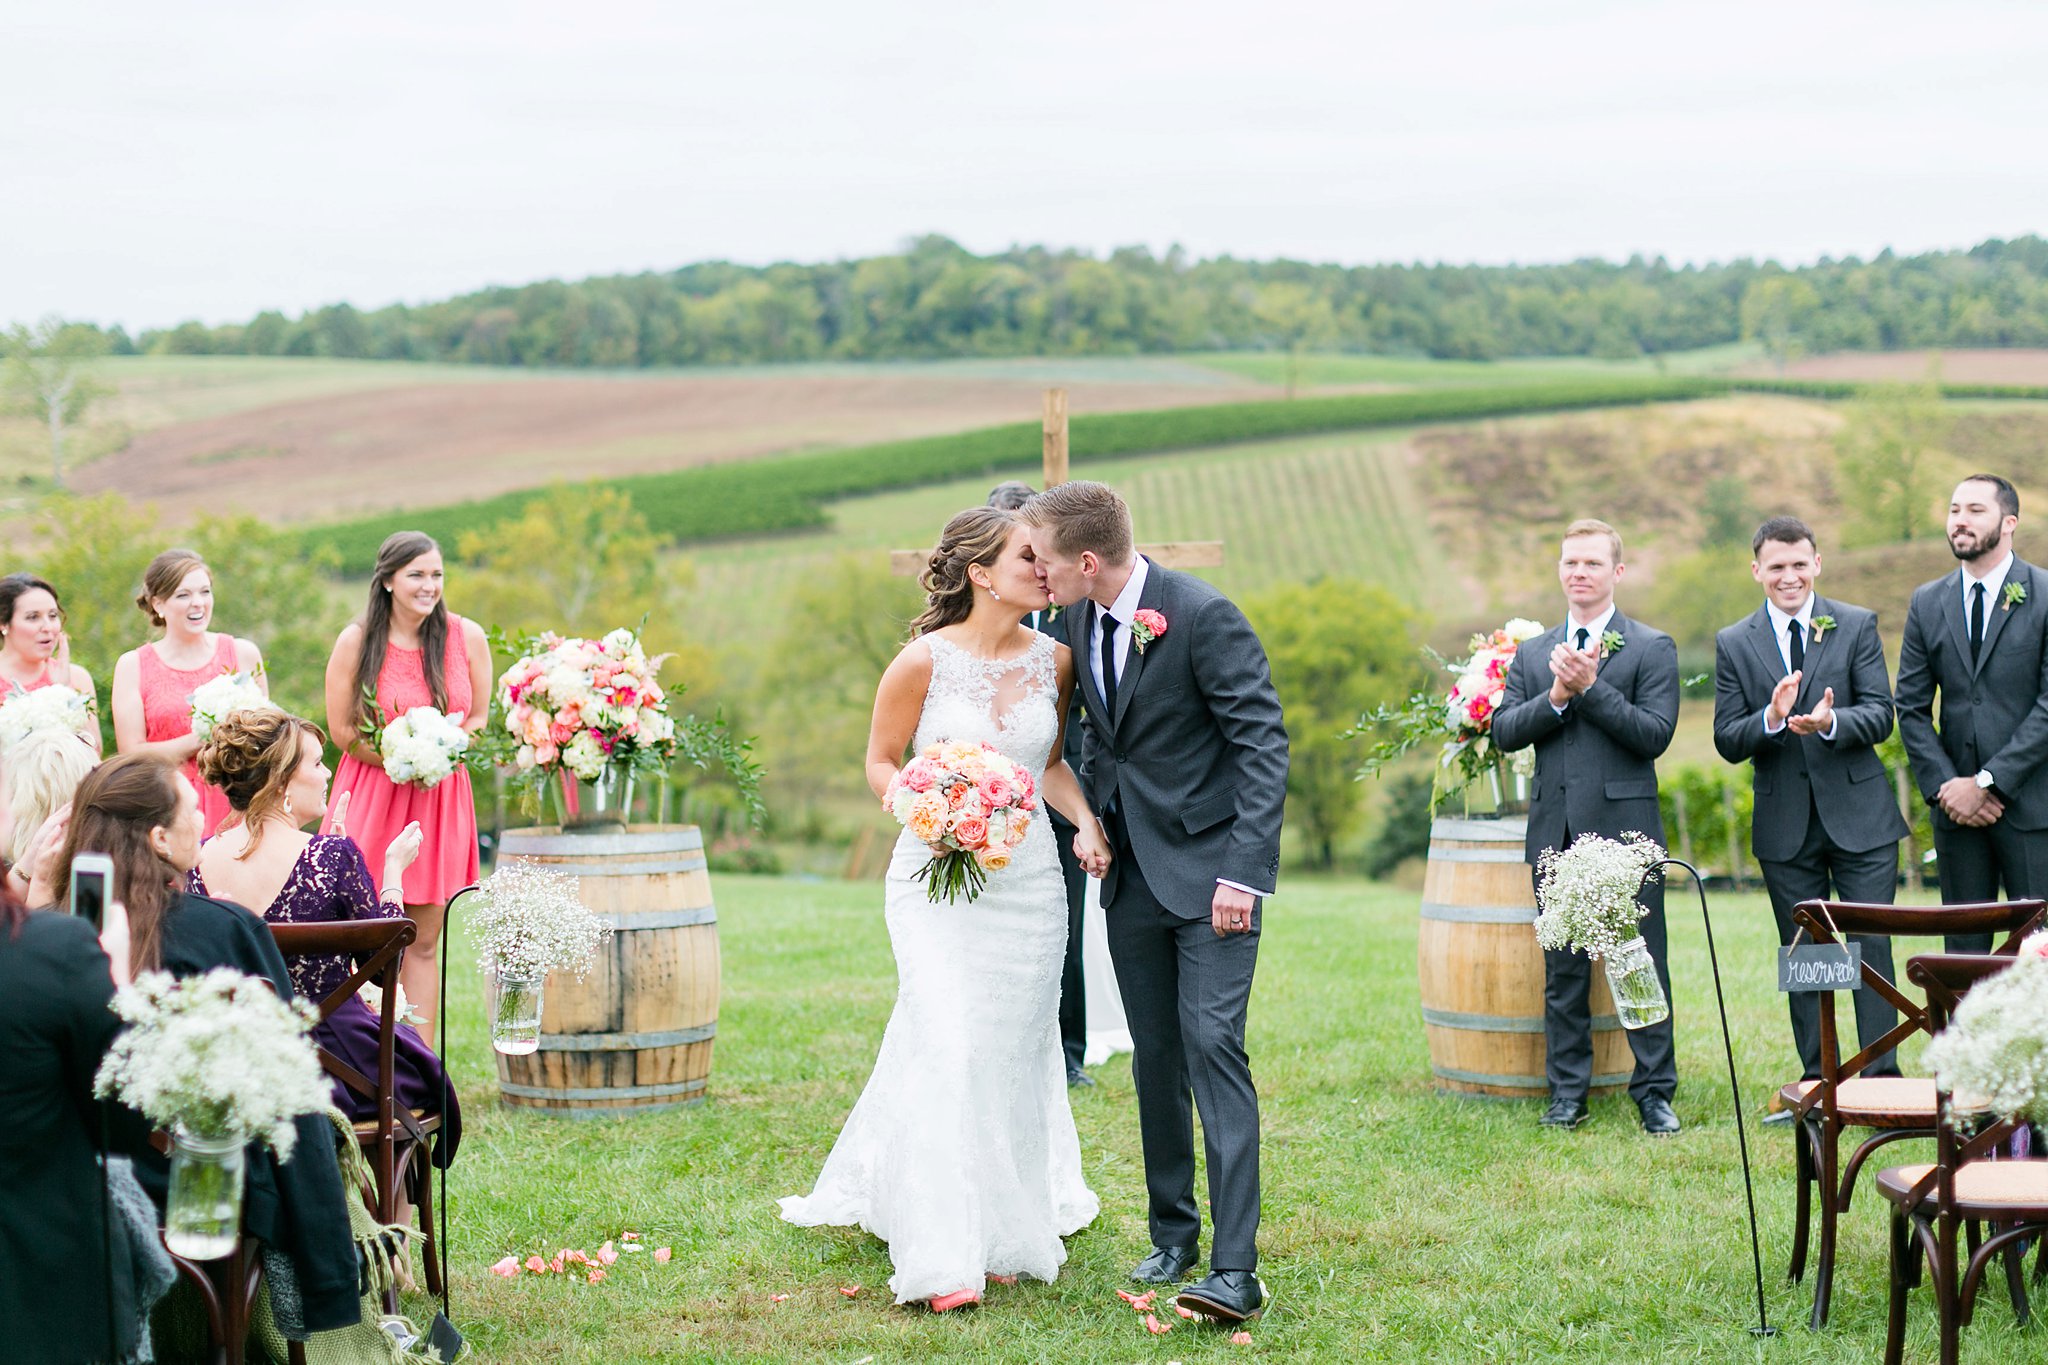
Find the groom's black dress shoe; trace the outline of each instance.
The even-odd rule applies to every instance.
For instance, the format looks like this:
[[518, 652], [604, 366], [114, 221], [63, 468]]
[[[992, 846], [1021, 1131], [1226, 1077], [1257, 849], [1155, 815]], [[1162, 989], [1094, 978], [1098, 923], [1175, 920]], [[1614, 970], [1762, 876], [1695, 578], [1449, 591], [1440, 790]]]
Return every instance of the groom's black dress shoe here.
[[1160, 1284], [1178, 1283], [1190, 1273], [1199, 1259], [1199, 1247], [1191, 1244], [1183, 1246], [1156, 1247], [1133, 1271], [1131, 1279], [1145, 1283]]
[[1675, 1136], [1681, 1132], [1681, 1124], [1669, 1102], [1663, 1098], [1652, 1097], [1641, 1100], [1639, 1107], [1642, 1129], [1650, 1135], [1657, 1137]]
[[1069, 1064], [1066, 1074], [1067, 1085], [1071, 1088], [1094, 1087], [1096, 1083], [1081, 1066]]
[[1214, 1270], [1209, 1276], [1177, 1296], [1176, 1303], [1189, 1311], [1229, 1323], [1243, 1322], [1257, 1315], [1265, 1304], [1264, 1287], [1253, 1272], [1238, 1270]]
[[1574, 1129], [1584, 1123], [1588, 1116], [1588, 1107], [1583, 1099], [1577, 1100], [1559, 1098], [1554, 1100], [1539, 1119], [1540, 1126]]

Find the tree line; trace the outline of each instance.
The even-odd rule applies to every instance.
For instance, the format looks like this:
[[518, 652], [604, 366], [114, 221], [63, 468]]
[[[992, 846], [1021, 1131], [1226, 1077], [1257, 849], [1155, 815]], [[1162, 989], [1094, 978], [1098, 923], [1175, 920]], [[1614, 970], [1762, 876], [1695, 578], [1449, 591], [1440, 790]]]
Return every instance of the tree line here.
[[696, 263], [673, 271], [488, 288], [443, 301], [362, 311], [346, 303], [211, 327], [195, 321], [131, 337], [119, 328], [100, 334], [113, 353], [293, 355], [550, 367], [650, 367], [805, 361], [1314, 348], [1476, 360], [1528, 355], [1647, 356], [1754, 338], [1780, 359], [1804, 350], [2048, 345], [2048, 239], [2033, 235], [1952, 251], [1831, 260], [1789, 270], [1767, 260], [1675, 267], [1662, 258], [1524, 266], [1330, 265], [1118, 249], [1105, 256], [1027, 246], [979, 257], [942, 236], [925, 236], [896, 254], [815, 264]]

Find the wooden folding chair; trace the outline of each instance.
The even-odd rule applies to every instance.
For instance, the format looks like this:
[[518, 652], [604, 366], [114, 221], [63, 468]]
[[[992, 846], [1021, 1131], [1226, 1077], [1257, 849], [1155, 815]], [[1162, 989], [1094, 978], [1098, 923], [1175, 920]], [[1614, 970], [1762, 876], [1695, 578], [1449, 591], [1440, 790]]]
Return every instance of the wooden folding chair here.
[[[1958, 1126], [1966, 1119], [1947, 1092], [1938, 1092], [1937, 1161], [1882, 1169], [1875, 1178], [1878, 1190], [1892, 1205], [1886, 1365], [1901, 1365], [1907, 1298], [1924, 1264], [1934, 1282], [1942, 1365], [1956, 1365], [1961, 1328], [1969, 1324], [1984, 1275], [1995, 1257], [2004, 1260], [2008, 1290], [2021, 1325], [2030, 1318], [2019, 1243], [2024, 1239], [2048, 1237], [2048, 1160], [1993, 1160], [1988, 1158], [2020, 1125], [2015, 1119], [1982, 1124], [1966, 1141]], [[1908, 977], [1926, 990], [1929, 1019], [1935, 1033], [1945, 1028], [1962, 996], [1974, 985], [2007, 969], [2011, 963], [2002, 956], [1938, 954], [1917, 956], [1908, 963]], [[1967, 1229], [1969, 1252], [1966, 1264], [1958, 1261], [1958, 1229]], [[2048, 1270], [2048, 1249], [2044, 1251], [2035, 1279]]]
[[[1916, 1033], [1932, 1033], [1927, 1012], [1866, 962], [1861, 969], [1861, 989], [1878, 991], [1899, 1012], [1900, 1022], [1844, 1063], [1840, 1058], [1833, 992], [1819, 996], [1822, 1077], [1783, 1086], [1779, 1097], [1797, 1118], [1796, 1221], [1789, 1275], [1795, 1282], [1803, 1279], [1810, 1236], [1814, 1194], [1820, 1193], [1819, 1241], [1810, 1327], [1825, 1327], [1830, 1306], [1839, 1216], [1848, 1210], [1858, 1174], [1875, 1151], [1898, 1140], [1935, 1136], [1937, 1101], [1932, 1079], [1861, 1076], [1862, 1069]], [[2044, 901], [2037, 899], [1938, 906], [1906, 906], [1809, 900], [1794, 907], [1795, 918], [1817, 944], [1838, 944], [1844, 935], [1917, 936], [1982, 933], [2008, 935], [1996, 952], [2009, 957], [2027, 932], [2043, 920]], [[1872, 1129], [1843, 1168], [1838, 1147], [1846, 1128]]]
[[395, 1037], [399, 971], [404, 949], [413, 942], [417, 929], [408, 918], [270, 925], [270, 929], [285, 958], [342, 955], [356, 963], [353, 973], [317, 1006], [324, 1021], [369, 983], [380, 990], [377, 1076], [368, 1078], [324, 1048], [318, 1050], [322, 1067], [352, 1092], [377, 1104], [377, 1119], [355, 1123], [356, 1136], [367, 1157], [375, 1184], [372, 1211], [382, 1225], [397, 1222], [400, 1185], [419, 1212], [423, 1269], [429, 1292], [439, 1292], [443, 1268], [434, 1234], [428, 1139], [442, 1128], [441, 1114], [396, 1105]]
[[210, 1359], [220, 1365], [243, 1365], [250, 1326], [262, 1280], [261, 1245], [256, 1239], [244, 1236], [229, 1256], [207, 1261], [195, 1261], [166, 1250], [178, 1275], [196, 1288], [205, 1314]]

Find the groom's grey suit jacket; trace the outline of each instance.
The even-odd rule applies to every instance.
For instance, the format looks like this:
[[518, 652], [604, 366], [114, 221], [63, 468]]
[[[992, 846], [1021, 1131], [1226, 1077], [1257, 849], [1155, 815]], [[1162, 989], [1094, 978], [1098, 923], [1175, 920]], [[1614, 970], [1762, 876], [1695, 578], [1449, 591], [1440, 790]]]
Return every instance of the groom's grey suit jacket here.
[[[1288, 763], [1288, 737], [1262, 645], [1236, 604], [1206, 582], [1149, 562], [1138, 608], [1157, 610], [1168, 626], [1141, 654], [1134, 640], [1118, 682], [1115, 715], [1109, 713], [1095, 680], [1092, 652], [1099, 606], [1087, 599], [1073, 612], [1069, 639], [1080, 692], [1091, 721], [1084, 779], [1092, 807], [1101, 812], [1115, 799], [1145, 880], [1160, 903], [1184, 918], [1208, 918], [1218, 879], [1269, 892], [1276, 887]], [[1113, 862], [1104, 884], [1104, 904], [1114, 903], [1119, 872]]]
[[1670, 744], [1678, 715], [1680, 690], [1675, 644], [1669, 635], [1628, 619], [1617, 610], [1606, 628], [1622, 637], [1622, 647], [1600, 662], [1596, 682], [1558, 714], [1547, 696], [1554, 678], [1549, 661], [1554, 647], [1566, 639], [1565, 625], [1522, 643], [1509, 667], [1502, 704], [1492, 723], [1492, 740], [1505, 753], [1533, 746], [1537, 755], [1524, 856], [1533, 866], [1545, 849], [1564, 849], [1569, 836], [1597, 834], [1616, 839], [1633, 830], [1663, 841], [1655, 762]]
[[1807, 838], [1809, 817], [1817, 812], [1826, 836], [1836, 849], [1855, 854], [1894, 844], [1908, 832], [1874, 747], [1889, 737], [1895, 724], [1893, 704], [1874, 612], [1815, 596], [1813, 618], [1832, 616], [1837, 625], [1805, 644], [1802, 677], [1792, 714], [1810, 712], [1828, 688], [1834, 690], [1834, 738], [1796, 735], [1787, 727], [1767, 736], [1762, 721], [1773, 691], [1788, 672], [1767, 607], [1760, 605], [1751, 616], [1718, 632], [1716, 642], [1715, 744], [1722, 757], [1733, 764], [1748, 759], [1754, 764], [1753, 850], [1760, 861], [1793, 860]]

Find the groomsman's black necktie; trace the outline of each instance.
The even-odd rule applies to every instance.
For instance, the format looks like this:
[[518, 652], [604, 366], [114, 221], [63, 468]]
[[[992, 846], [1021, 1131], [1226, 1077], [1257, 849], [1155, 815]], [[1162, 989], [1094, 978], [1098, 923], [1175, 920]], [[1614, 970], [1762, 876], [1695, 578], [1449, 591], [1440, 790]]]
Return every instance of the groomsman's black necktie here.
[[1583, 652], [1587, 647], [1589, 639], [1589, 631], [1587, 627], [1582, 626], [1577, 629], [1576, 639], [1578, 650]]
[[1969, 636], [1973, 663], [1977, 661], [1980, 654], [1984, 636], [1984, 600], [1985, 588], [1983, 583], [1979, 582], [1972, 585], [1972, 601], [1969, 625]]
[[1116, 664], [1115, 635], [1119, 623], [1114, 616], [1104, 611], [1102, 618], [1102, 642], [1101, 659], [1102, 691], [1106, 709], [1111, 718], [1115, 717], [1116, 698], [1118, 682]]
[[1805, 658], [1805, 632], [1798, 620], [1794, 619], [1787, 624], [1790, 663], [1792, 672], [1799, 672], [1803, 670]]

